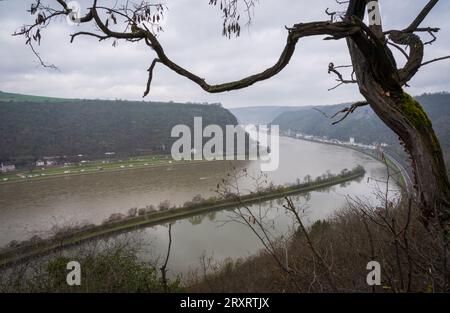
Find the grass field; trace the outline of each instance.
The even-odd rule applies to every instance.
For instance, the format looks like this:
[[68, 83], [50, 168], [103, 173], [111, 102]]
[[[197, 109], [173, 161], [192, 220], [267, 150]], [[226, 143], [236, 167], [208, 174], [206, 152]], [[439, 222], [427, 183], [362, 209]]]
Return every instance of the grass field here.
[[18, 170], [0, 175], [0, 184], [3, 184], [15, 182], [39, 180], [61, 176], [80, 175], [116, 171], [121, 171], [151, 167], [169, 165], [174, 164], [172, 165], [187, 163], [192, 161], [173, 161], [170, 156], [156, 155], [158, 156], [144, 156], [125, 159], [120, 159], [98, 160], [64, 166], [46, 167], [36, 167], [31, 171], [26, 169]]

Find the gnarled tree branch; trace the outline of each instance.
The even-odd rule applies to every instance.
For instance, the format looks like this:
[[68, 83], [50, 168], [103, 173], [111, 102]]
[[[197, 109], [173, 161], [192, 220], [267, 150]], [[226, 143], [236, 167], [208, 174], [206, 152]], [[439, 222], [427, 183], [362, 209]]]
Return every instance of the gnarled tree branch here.
[[407, 32], [412, 32], [420, 26], [420, 25], [438, 2], [440, 0], [430, 0], [414, 20], [405, 30]]
[[153, 48], [157, 55], [159, 62], [165, 65], [176, 73], [189, 79], [200, 86], [204, 90], [210, 93], [217, 93], [245, 88], [254, 84], [254, 83], [268, 79], [274, 76], [287, 66], [295, 50], [297, 42], [301, 38], [310, 36], [329, 35], [326, 39], [338, 39], [350, 36], [358, 32], [359, 28], [356, 24], [348, 21], [334, 23], [326, 22], [314, 22], [302, 24], [297, 24], [290, 28], [287, 37], [285, 46], [278, 60], [274, 65], [259, 73], [246, 77], [242, 79], [226, 83], [213, 85], [208, 84], [204, 79], [175, 63], [167, 56], [163, 48], [157, 39], [156, 36], [149, 32], [145, 33], [147, 37], [147, 44]]

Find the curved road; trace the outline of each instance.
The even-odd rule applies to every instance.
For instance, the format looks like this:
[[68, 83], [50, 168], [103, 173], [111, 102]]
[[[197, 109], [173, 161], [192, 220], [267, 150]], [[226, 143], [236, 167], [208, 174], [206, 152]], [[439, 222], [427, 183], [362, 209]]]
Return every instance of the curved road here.
[[402, 164], [398, 161], [390, 154], [385, 151], [384, 150], [384, 155], [398, 168], [404, 179], [406, 184], [406, 188], [408, 191], [412, 191], [413, 189], [413, 183], [408, 171], [406, 170]]

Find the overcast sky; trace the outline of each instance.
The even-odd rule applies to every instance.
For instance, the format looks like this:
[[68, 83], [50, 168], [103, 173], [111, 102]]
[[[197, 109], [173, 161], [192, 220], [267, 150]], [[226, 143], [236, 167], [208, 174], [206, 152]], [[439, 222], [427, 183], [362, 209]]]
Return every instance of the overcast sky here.
[[[5, 0], [0, 2], [0, 91], [70, 98], [141, 99], [147, 78], [147, 69], [155, 54], [143, 44], [121, 43], [114, 49], [111, 41], [99, 42], [92, 38], [80, 38], [70, 45], [69, 35], [81, 28], [69, 25], [62, 19], [45, 30], [39, 52], [45, 60], [58, 66], [60, 72], [41, 68], [36, 58], [25, 44], [25, 39], [10, 36], [20, 25], [31, 22], [32, 18], [26, 11], [32, 1], [24, 0]], [[210, 83], [218, 83], [238, 79], [262, 70], [275, 63], [284, 47], [286, 36], [285, 25], [327, 19], [324, 9], [343, 9], [333, 0], [260, 0], [254, 11], [252, 25], [244, 30], [239, 38], [230, 40], [221, 36], [221, 14], [217, 8], [208, 5], [209, 0], [166, 0], [169, 10], [166, 15], [164, 30], [159, 37], [169, 57], [204, 78]], [[344, 41], [324, 41], [316, 37], [301, 40], [289, 65], [279, 74], [273, 78], [243, 90], [211, 95], [205, 92], [195, 84], [160, 65], [156, 68], [151, 93], [145, 100], [155, 100], [189, 102], [221, 102], [227, 107], [282, 105], [324, 105], [352, 101], [360, 99], [356, 86], [351, 85], [328, 91], [335, 83], [334, 78], [327, 74], [328, 63], [349, 64], [349, 58]], [[412, 81], [408, 91], [415, 95], [427, 92], [450, 91], [450, 60], [423, 67]], [[425, 4], [427, 0], [381, 0], [384, 28], [405, 28]], [[442, 0], [422, 26], [439, 26], [442, 30], [437, 42], [427, 48], [425, 60], [450, 54], [450, 1]], [[91, 0], [81, 0], [81, 7], [87, 8]], [[116, 1], [99, 0], [102, 5]]]

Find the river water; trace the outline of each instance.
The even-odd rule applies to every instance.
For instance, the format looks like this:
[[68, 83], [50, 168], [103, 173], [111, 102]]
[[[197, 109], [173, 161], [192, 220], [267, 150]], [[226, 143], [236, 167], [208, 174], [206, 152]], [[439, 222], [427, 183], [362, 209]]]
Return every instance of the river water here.
[[[206, 198], [215, 195], [216, 186], [228, 173], [241, 172], [245, 168], [248, 173], [257, 175], [260, 167], [258, 161], [241, 161], [229, 162], [223, 161], [145, 169], [58, 178], [43, 181], [27, 182], [0, 186], [0, 247], [13, 240], [24, 240], [36, 234], [43, 236], [50, 233], [53, 226], [73, 225], [85, 222], [99, 224], [113, 213], [125, 213], [132, 207], [144, 207], [151, 204], [156, 205], [168, 198], [173, 204], [181, 204], [199, 194]], [[366, 176], [362, 179], [308, 194], [307, 199], [300, 197], [298, 201], [307, 207], [305, 218], [310, 222], [328, 217], [336, 210], [344, 206], [349, 196], [366, 198], [370, 201], [377, 202], [373, 194], [377, 188], [377, 183], [367, 178], [385, 179], [386, 172], [383, 164], [361, 153], [341, 147], [280, 137], [280, 164], [278, 170], [268, 174], [268, 179], [275, 184], [292, 183], [308, 174], [314, 178], [327, 172], [338, 173], [345, 168], [349, 169], [361, 164], [366, 170]], [[185, 273], [190, 269], [198, 269], [200, 257], [206, 255], [219, 261], [229, 257], [233, 258], [244, 257], [254, 254], [262, 248], [262, 244], [249, 228], [241, 223], [232, 221], [237, 217], [232, 212], [223, 211], [198, 216], [178, 221], [172, 227], [173, 242], [168, 267], [172, 273]], [[144, 239], [144, 248], [141, 255], [143, 259], [157, 258], [163, 255], [167, 249], [168, 239], [167, 224], [133, 232], [137, 236]], [[275, 200], [252, 208], [256, 210], [264, 210], [273, 224], [273, 234], [281, 236], [288, 230], [292, 220]], [[248, 178], [242, 178], [238, 182], [240, 188], [247, 191], [254, 188], [254, 181]]]

